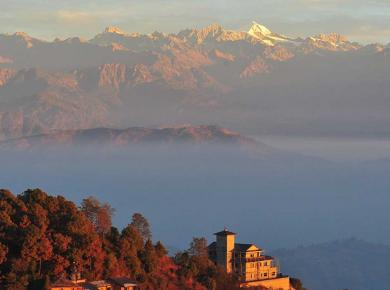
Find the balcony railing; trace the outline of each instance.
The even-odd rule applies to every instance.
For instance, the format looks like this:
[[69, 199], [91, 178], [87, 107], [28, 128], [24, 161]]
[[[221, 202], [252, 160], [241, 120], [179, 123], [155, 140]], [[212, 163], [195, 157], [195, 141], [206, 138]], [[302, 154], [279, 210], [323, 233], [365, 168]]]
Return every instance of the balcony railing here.
[[274, 263], [272, 259], [272, 258], [267, 257], [263, 256], [257, 257], [236, 257], [238, 256], [234, 257], [233, 258], [234, 261], [248, 262], [252, 262], [267, 261], [272, 261], [271, 264], [275, 264]]

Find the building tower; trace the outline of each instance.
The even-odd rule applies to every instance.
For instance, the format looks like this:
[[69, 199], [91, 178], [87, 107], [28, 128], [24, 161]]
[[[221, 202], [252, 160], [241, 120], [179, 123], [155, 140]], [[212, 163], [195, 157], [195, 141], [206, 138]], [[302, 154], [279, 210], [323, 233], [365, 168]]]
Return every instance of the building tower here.
[[217, 265], [221, 266], [225, 269], [227, 273], [231, 273], [233, 268], [232, 262], [235, 243], [235, 233], [229, 231], [225, 228], [224, 230], [219, 232], [215, 233], [216, 237], [216, 261]]

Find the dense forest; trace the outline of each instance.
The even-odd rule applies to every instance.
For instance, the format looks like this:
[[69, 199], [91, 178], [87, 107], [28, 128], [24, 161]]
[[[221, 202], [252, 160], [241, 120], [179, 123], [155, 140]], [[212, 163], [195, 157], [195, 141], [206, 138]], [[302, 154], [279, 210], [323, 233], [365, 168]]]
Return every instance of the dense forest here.
[[[153, 243], [150, 226], [146, 218], [141, 213], [134, 213], [127, 226], [121, 230], [112, 225], [112, 217], [115, 211], [108, 203], [103, 203], [92, 197], [85, 198], [79, 206], [61, 196], [51, 196], [39, 189], [25, 191], [17, 196], [6, 190], [0, 190], [0, 289], [18, 290], [27, 289], [37, 290], [49, 289], [51, 283], [61, 278], [69, 277], [75, 270], [88, 280], [98, 280], [110, 277], [128, 276], [138, 282], [141, 290], [146, 289], [193, 289], [200, 290], [204, 289], [221, 290], [239, 289], [238, 278], [218, 267], [209, 259], [206, 239], [202, 237], [192, 239], [188, 250], [177, 253], [172, 257], [168, 256], [167, 250], [160, 241]], [[300, 281], [296, 279], [291, 280], [296, 289], [302, 289]]]
[[188, 251], [179, 252], [173, 257], [169, 257], [166, 250], [161, 242], [152, 243], [152, 235], [148, 221], [139, 213], [134, 213], [128, 225], [121, 230], [113, 226], [111, 220], [114, 210], [109, 204], [102, 203], [92, 197], [84, 199], [79, 206], [61, 196], [51, 196], [37, 189], [26, 191], [16, 196], [7, 190], [0, 190], [0, 289], [44, 289], [49, 287], [50, 283], [62, 277], [68, 277], [74, 266], [88, 281], [118, 276], [127, 276], [137, 281], [142, 289], [237, 289], [237, 278], [216, 267], [208, 258], [206, 247], [208, 242], [203, 238], [194, 238]]

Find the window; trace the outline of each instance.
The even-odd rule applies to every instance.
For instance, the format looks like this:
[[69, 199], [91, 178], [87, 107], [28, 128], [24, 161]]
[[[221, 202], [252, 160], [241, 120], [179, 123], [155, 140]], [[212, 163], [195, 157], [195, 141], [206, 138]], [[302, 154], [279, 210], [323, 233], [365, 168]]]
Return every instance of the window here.
[[268, 275], [268, 273], [264, 273], [264, 277], [267, 277]]

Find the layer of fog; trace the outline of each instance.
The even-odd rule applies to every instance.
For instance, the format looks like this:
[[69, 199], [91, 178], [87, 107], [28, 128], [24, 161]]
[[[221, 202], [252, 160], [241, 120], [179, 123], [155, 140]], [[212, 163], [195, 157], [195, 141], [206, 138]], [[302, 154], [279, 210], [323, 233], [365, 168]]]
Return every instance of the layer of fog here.
[[390, 163], [385, 160], [369, 163], [347, 164], [302, 160], [287, 161], [277, 160], [271, 157], [267, 160], [257, 159], [250, 154], [236, 149], [204, 146], [196, 147], [181, 147], [147, 147], [128, 150], [69, 150], [65, 152], [49, 151], [22, 153], [1, 153], [0, 186], [19, 193], [26, 189], [39, 187], [52, 194], [60, 194], [79, 203], [86, 196], [93, 195], [109, 203], [117, 210], [114, 219], [115, 225], [121, 227], [128, 223], [133, 212], [142, 212], [151, 222], [155, 239], [160, 239], [173, 248], [184, 248], [193, 236], [205, 236], [213, 240], [212, 233], [226, 226], [239, 233], [238, 237], [241, 241], [258, 243], [267, 249], [308, 244], [353, 236], [390, 244], [390, 236], [386, 222], [390, 217], [388, 209], [390, 181], [387, 173], [390, 168]]
[[373, 160], [390, 157], [390, 138], [372, 139], [374, 138], [356, 138], [334, 137], [321, 137], [285, 136], [264, 135], [260, 136], [254, 136], [254, 139], [258, 140], [271, 146], [283, 150], [287, 150], [306, 155], [315, 156], [337, 162], [355, 162]]

